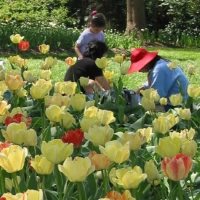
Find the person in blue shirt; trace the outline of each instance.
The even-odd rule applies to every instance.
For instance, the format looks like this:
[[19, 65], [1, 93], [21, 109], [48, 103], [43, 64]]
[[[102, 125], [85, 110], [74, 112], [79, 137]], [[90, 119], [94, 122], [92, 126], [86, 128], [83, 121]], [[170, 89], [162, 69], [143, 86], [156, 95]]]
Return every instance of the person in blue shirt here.
[[148, 88], [152, 88], [156, 89], [160, 97], [164, 97], [168, 99], [171, 95], [181, 93], [184, 99], [186, 100], [188, 96], [187, 91], [187, 89], [189, 82], [187, 78], [182, 70], [179, 66], [172, 66], [172, 64], [170, 61], [163, 58], [158, 55], [158, 52], [150, 52], [143, 48], [135, 48], [131, 53], [131, 65], [128, 71], [128, 73], [139, 72], [147, 72], [147, 84], [138, 90], [139, 91], [142, 89]]

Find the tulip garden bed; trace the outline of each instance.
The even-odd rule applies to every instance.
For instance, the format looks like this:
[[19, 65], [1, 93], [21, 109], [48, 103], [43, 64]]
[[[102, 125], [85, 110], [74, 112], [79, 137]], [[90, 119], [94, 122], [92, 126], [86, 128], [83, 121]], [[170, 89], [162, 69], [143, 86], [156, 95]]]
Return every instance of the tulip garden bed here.
[[[0, 200], [95, 200], [183, 200], [200, 200], [200, 155], [199, 151], [200, 145], [200, 86], [196, 78], [198, 74], [194, 72], [195, 68], [191, 65], [188, 69], [188, 75], [192, 81], [188, 88], [189, 99], [185, 103], [180, 95], [175, 95], [170, 98], [171, 104], [177, 107], [166, 112], [156, 110], [156, 104], [165, 102], [159, 96], [155, 90], [149, 89], [142, 92], [144, 100], [140, 105], [132, 107], [123, 99], [122, 90], [124, 86], [131, 87], [126, 81], [127, 77], [126, 72], [129, 60], [124, 61], [122, 55], [116, 55], [101, 62], [100, 67], [104, 67], [105, 75], [114, 87], [114, 91], [118, 94], [115, 98], [107, 98], [102, 102], [97, 93], [94, 101], [89, 101], [85, 95], [79, 92], [78, 85], [72, 82], [64, 82], [57, 78], [51, 79], [51, 71], [55, 65], [61, 66], [60, 70], [65, 72], [65, 68], [77, 61], [71, 57], [65, 60], [65, 64], [53, 57], [48, 56], [49, 46], [41, 43], [39, 50], [45, 59], [38, 61], [29, 69], [29, 59], [23, 59], [23, 52], [8, 57], [5, 63], [7, 71], [2, 68], [0, 72], [0, 98], [0, 124], [1, 128], [0, 141]], [[11, 41], [18, 44], [23, 38], [19, 35], [13, 35]], [[121, 74], [113, 78], [114, 70]], [[37, 65], [38, 71], [34, 71]]]

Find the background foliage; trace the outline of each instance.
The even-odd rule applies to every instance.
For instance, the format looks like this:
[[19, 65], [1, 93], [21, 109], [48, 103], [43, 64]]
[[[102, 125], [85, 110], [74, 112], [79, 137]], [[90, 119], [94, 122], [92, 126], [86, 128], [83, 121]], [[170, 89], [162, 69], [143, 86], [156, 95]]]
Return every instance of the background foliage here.
[[[125, 44], [121, 47], [126, 48], [140, 44], [140, 45], [158, 42], [167, 45], [186, 47], [200, 47], [200, 20], [199, 16], [200, 8], [200, 0], [182, 0], [178, 1], [174, 0], [145, 0], [146, 25], [146, 29], [142, 30], [143, 36], [142, 41], [138, 41], [137, 34], [133, 33], [129, 36], [125, 38], [127, 42], [123, 42], [123, 37], [120, 37], [123, 34], [126, 27], [126, 1], [116, 0], [105, 0], [101, 1], [87, 0], [55, 0], [57, 1], [49, 0], [32, 0], [28, 1], [22, 0], [14, 0], [10, 1], [4, 0], [0, 0], [0, 40], [1, 44], [0, 49], [13, 49], [5, 45], [8, 44], [9, 36], [14, 33], [20, 33], [26, 37], [31, 43], [31, 47], [33, 48], [42, 42], [49, 43], [54, 50], [71, 48], [78, 36], [80, 31], [86, 26], [87, 19], [92, 10], [96, 10], [105, 14], [107, 19], [107, 26], [106, 31], [110, 34], [107, 34], [107, 38], [114, 38], [114, 40], [108, 40], [109, 47], [119, 47], [118, 44]], [[116, 37], [113, 37], [113, 33], [117, 33]], [[119, 35], [120, 39], [116, 39]]]

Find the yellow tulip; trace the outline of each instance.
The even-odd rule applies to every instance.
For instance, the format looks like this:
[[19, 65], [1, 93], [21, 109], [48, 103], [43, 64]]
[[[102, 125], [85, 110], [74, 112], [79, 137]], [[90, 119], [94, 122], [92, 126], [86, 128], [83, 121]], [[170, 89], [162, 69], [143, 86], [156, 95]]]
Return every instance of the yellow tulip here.
[[164, 116], [160, 115], [162, 116], [157, 117], [159, 118], [154, 119], [152, 124], [153, 126], [153, 128], [155, 132], [165, 134], [169, 131], [170, 127], [168, 121], [168, 119]]
[[107, 142], [105, 145], [105, 147], [101, 146], [99, 148], [101, 153], [102, 153], [107, 156], [110, 160], [116, 163], [120, 163], [119, 164], [129, 159], [130, 151], [129, 143], [124, 144], [124, 145], [120, 143], [120, 142], [116, 140], [114, 140]]
[[162, 99], [161, 97], [159, 103], [162, 105], [167, 105], [168, 101], [167, 102], [167, 98], [162, 97]]
[[179, 121], [179, 116], [178, 118], [175, 114], [171, 113], [167, 113], [163, 115], [167, 118], [169, 126], [170, 129], [176, 125]]
[[194, 84], [190, 84], [188, 87], [187, 91], [189, 96], [193, 98], [197, 98], [200, 97], [200, 86]]
[[71, 99], [70, 104], [75, 111], [82, 111], [85, 107], [86, 102], [86, 98], [85, 94], [76, 94], [72, 96]]
[[52, 85], [51, 81], [47, 81], [43, 79], [39, 79], [35, 84], [34, 83], [30, 89], [30, 93], [34, 100], [35, 99], [43, 99], [50, 91], [52, 87]]
[[166, 137], [159, 139], [159, 143], [157, 147], [156, 148], [156, 152], [162, 157], [172, 157], [179, 153], [181, 149], [181, 139], [179, 138], [172, 138], [169, 136], [167, 137]]
[[28, 68], [26, 67], [27, 63], [27, 60], [22, 58], [18, 55], [14, 56], [10, 56], [8, 59], [9, 63], [17, 66], [21, 68]]
[[24, 81], [25, 80], [29, 82], [33, 82], [36, 81], [37, 78], [32, 74], [34, 73], [29, 70], [27, 70], [23, 72]]
[[89, 174], [90, 175], [95, 169], [95, 168], [92, 164], [90, 159], [87, 157], [84, 158], [80, 157], [75, 157], [73, 161], [71, 157], [69, 157], [64, 161], [63, 165], [58, 165], [59, 171], [63, 173], [69, 180], [69, 181], [74, 182], [83, 182]]
[[57, 58], [50, 57], [46, 57], [48, 58], [45, 58], [44, 62], [41, 64], [40, 68], [44, 70], [48, 70], [52, 68], [53, 66], [57, 64]]
[[46, 109], [45, 113], [48, 119], [53, 122], [60, 122], [61, 120], [61, 116], [63, 111], [62, 110], [59, 106], [55, 105], [51, 105], [47, 108]]
[[189, 130], [187, 129], [182, 130], [181, 133], [182, 135], [186, 135], [189, 140], [192, 140], [193, 139], [196, 132], [195, 129], [191, 128]]
[[68, 95], [74, 95], [76, 91], [77, 83], [75, 82], [68, 81], [64, 82], [56, 82], [54, 88], [56, 93], [58, 93]]
[[8, 111], [11, 105], [7, 103], [7, 102], [3, 100], [4, 101], [0, 101], [0, 116], [1, 116], [5, 115]]
[[28, 131], [26, 124], [23, 122], [19, 123], [12, 123], [8, 125], [6, 131], [2, 130], [3, 137], [7, 140], [7, 141], [12, 142], [16, 144], [23, 144], [27, 146], [36, 146], [37, 142], [37, 135], [34, 129], [29, 129]]
[[182, 153], [190, 157], [194, 157], [197, 151], [197, 143], [193, 140], [189, 140], [185, 139], [185, 141], [184, 139], [181, 146], [182, 150]]
[[113, 71], [105, 70], [104, 70], [103, 74], [106, 79], [107, 79], [109, 83], [112, 83], [113, 81], [114, 72]]
[[181, 119], [188, 120], [192, 119], [191, 118], [191, 113], [190, 109], [182, 109], [182, 108], [178, 110], [178, 113]]
[[66, 96], [62, 96], [61, 94], [57, 93], [52, 96], [45, 96], [45, 105], [48, 106], [52, 105], [56, 105], [60, 107], [65, 106], [65, 108], [68, 108], [70, 104], [70, 97]]
[[160, 182], [161, 177], [155, 164], [153, 160], [150, 160], [145, 162], [144, 171], [147, 175], [147, 181], [152, 184], [154, 185], [158, 185]]
[[73, 116], [73, 115], [68, 112], [66, 112], [62, 114], [61, 117], [61, 122], [60, 122], [63, 127], [67, 129], [71, 128], [73, 125], [76, 125], [76, 120]]
[[94, 126], [95, 125], [100, 125], [99, 120], [98, 121], [97, 117], [83, 117], [80, 122], [81, 129], [85, 132], [88, 132], [89, 128]]
[[185, 139], [192, 140], [193, 139], [195, 134], [195, 130], [192, 128], [189, 129], [191, 130], [186, 129], [179, 131], [181, 132], [175, 132], [177, 131], [170, 132], [170, 137], [175, 138], [173, 137], [177, 137], [181, 139]]
[[151, 139], [153, 134], [152, 129], [151, 127], [147, 127], [149, 128], [145, 128], [139, 129], [135, 132], [138, 133], [141, 135], [143, 142], [143, 143], [148, 142], [150, 142]]
[[17, 96], [23, 98], [21, 97], [26, 97], [27, 96], [27, 92], [24, 88], [20, 88], [20, 89], [15, 91], [15, 92]]
[[84, 117], [87, 117], [92, 118], [97, 116], [97, 113], [99, 109], [97, 107], [93, 106], [90, 107], [84, 110]]
[[55, 164], [57, 164], [63, 161], [69, 156], [73, 153], [73, 145], [72, 143], [68, 144], [69, 143], [63, 143], [61, 139], [54, 139], [48, 142], [44, 141], [43, 140], [41, 147], [41, 151], [44, 156], [51, 162]]
[[105, 143], [111, 140], [113, 136], [114, 132], [114, 131], [109, 125], [103, 126], [99, 126], [95, 125], [91, 127], [90, 127], [88, 131], [84, 133], [85, 138], [90, 141], [96, 146], [101, 145], [105, 145]]
[[11, 145], [8, 147], [3, 149], [0, 154], [0, 165], [3, 169], [9, 173], [13, 173], [19, 171], [23, 168], [25, 160], [25, 159], [27, 152], [25, 148], [24, 149], [17, 145]]
[[39, 44], [39, 49], [40, 53], [45, 54], [49, 52], [50, 48], [50, 46], [46, 44], [41, 44], [40, 46]]
[[157, 90], [156, 90], [153, 88], [147, 88], [149, 89], [142, 90], [140, 91], [144, 98], [150, 99], [155, 102], [158, 102], [160, 98], [159, 94], [158, 94]]
[[147, 111], [154, 111], [155, 109], [155, 104], [154, 100], [144, 97], [142, 97], [141, 104], [143, 108]]
[[107, 125], [113, 122], [115, 122], [116, 118], [114, 117], [114, 113], [111, 111], [99, 109], [97, 113], [97, 118], [102, 125]]
[[95, 63], [99, 68], [104, 69], [108, 66], [108, 61], [106, 57], [101, 57], [103, 58], [97, 58], [95, 61]]
[[121, 65], [120, 67], [120, 71], [121, 75], [126, 75], [128, 73], [129, 65]]
[[48, 80], [47, 81], [51, 79], [51, 74], [53, 73], [49, 70], [41, 70], [39, 75], [40, 77], [40, 79]]
[[124, 61], [124, 59], [123, 55], [117, 54], [114, 56], [114, 61], [120, 64]]
[[26, 200], [27, 199], [27, 195], [24, 193], [18, 193], [15, 195], [14, 195], [10, 193], [4, 193], [1, 197], [7, 198], [5, 199], [8, 200]]
[[33, 190], [31, 189], [30, 191], [30, 189], [26, 191], [27, 199], [28, 200], [43, 200], [43, 193], [41, 189], [37, 190]]
[[131, 167], [116, 169], [117, 168], [112, 168], [109, 174], [110, 181], [115, 185], [120, 186], [118, 187], [122, 187], [125, 189], [134, 189], [138, 187], [140, 183], [146, 179], [147, 175], [144, 173], [142, 173], [142, 169], [138, 166], [136, 166], [132, 168]]
[[36, 155], [34, 159], [31, 159], [31, 167], [33, 167], [36, 172], [36, 173], [41, 174], [50, 174], [52, 173], [54, 168], [54, 164], [48, 160], [47, 159], [45, 156], [41, 155]]
[[14, 34], [10, 36], [10, 40], [15, 44], [17, 44], [21, 42], [23, 40], [24, 36], [22, 36], [19, 34], [15, 34], [14, 36]]
[[180, 94], [175, 94], [170, 96], [169, 98], [170, 102], [173, 106], [181, 105], [183, 101], [183, 98], [181, 94], [179, 93]]
[[130, 150], [136, 150], [140, 149], [142, 144], [143, 144], [143, 140], [140, 134], [139, 133], [129, 132], [125, 132], [121, 134], [120, 135], [119, 141], [123, 144], [126, 144], [128, 141], [129, 143]]
[[24, 133], [24, 139], [23, 144], [26, 146], [36, 146], [37, 144], [37, 135], [35, 130], [34, 129], [30, 129], [25, 132]]
[[20, 89], [23, 85], [24, 83], [22, 78], [19, 74], [15, 74], [9, 73], [11, 74], [7, 74], [5, 78], [5, 82], [9, 89], [12, 90], [16, 90]]

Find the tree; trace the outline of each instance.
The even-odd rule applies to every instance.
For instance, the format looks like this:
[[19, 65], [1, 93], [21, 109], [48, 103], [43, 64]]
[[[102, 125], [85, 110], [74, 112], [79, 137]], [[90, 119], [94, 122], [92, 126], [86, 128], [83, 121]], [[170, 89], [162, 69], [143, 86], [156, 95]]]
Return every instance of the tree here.
[[137, 31], [135, 32], [139, 33], [141, 29], [145, 28], [145, 7], [144, 0], [126, 0], [127, 5], [127, 21], [125, 34], [129, 34], [133, 31]]

